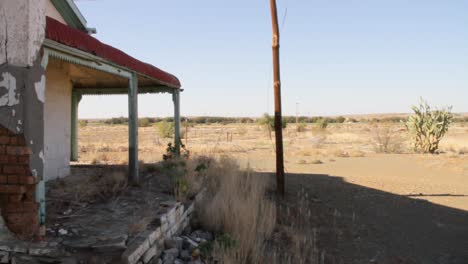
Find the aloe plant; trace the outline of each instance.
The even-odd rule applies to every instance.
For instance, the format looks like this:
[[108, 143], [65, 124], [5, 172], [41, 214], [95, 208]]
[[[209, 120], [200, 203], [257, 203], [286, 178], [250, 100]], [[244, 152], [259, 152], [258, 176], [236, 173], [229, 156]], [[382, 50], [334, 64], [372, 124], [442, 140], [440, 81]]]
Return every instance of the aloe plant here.
[[433, 108], [425, 101], [421, 99], [419, 105], [412, 107], [414, 114], [410, 116], [406, 122], [406, 126], [412, 135], [414, 142], [414, 149], [419, 152], [426, 153], [435, 153], [438, 149], [441, 140], [448, 130], [453, 118], [453, 114], [451, 113], [452, 107], [450, 107], [439, 109]]

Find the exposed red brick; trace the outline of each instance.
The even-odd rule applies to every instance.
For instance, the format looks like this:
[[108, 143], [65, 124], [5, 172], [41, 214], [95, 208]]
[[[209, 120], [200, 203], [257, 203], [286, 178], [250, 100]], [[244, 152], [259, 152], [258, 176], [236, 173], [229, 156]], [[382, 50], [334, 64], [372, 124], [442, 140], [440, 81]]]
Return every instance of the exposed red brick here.
[[3, 170], [3, 174], [8, 174], [13, 175], [11, 174], [21, 175], [25, 174], [27, 170], [25, 167], [26, 166], [16, 165], [4, 165]]
[[29, 155], [21, 155], [23, 156], [18, 156], [17, 163], [18, 164], [26, 165], [29, 164]]
[[32, 154], [32, 151], [30, 149], [30, 148], [22, 146], [7, 146], [6, 150], [6, 154], [11, 155], [28, 155]]
[[22, 201], [24, 197], [24, 195], [22, 194], [14, 194], [12, 195], [8, 195], [8, 201], [14, 203], [18, 203]]
[[19, 176], [17, 175], [9, 175], [8, 178], [8, 184], [19, 184]]
[[37, 183], [36, 180], [36, 178], [32, 176], [19, 176], [19, 183], [22, 184], [28, 185], [32, 185]]
[[5, 184], [9, 181], [7, 181], [7, 176], [5, 175], [0, 175], [0, 184]]
[[0, 136], [0, 144], [5, 145], [10, 143], [10, 137], [8, 136]]
[[25, 146], [26, 146], [26, 142], [24, 138], [25, 137], [18, 137], [18, 145]]
[[21, 201], [17, 202], [11, 201], [9, 200], [8, 204], [6, 207], [2, 208], [2, 213], [6, 213], [7, 215], [11, 213], [27, 213], [36, 212], [38, 208], [38, 203], [29, 201], [30, 202]]
[[[26, 190], [25, 195], [27, 200], [34, 200], [35, 198], [35, 185], [26, 185]], [[37, 184], [37, 179], [35, 179], [35, 180]]]
[[26, 187], [21, 185], [0, 185], [0, 193], [9, 194], [22, 194], [26, 192]]
[[10, 158], [11, 156], [0, 154], [0, 164], [8, 164], [9, 160], [9, 156]]
[[38, 222], [38, 217], [37, 213], [16, 213], [14, 214], [8, 214], [5, 218], [7, 225], [11, 231], [19, 235], [18, 237], [29, 238], [38, 232], [39, 227]]
[[38, 206], [34, 197], [37, 180], [32, 176], [29, 166], [29, 161], [32, 150], [26, 146], [24, 135], [17, 135], [0, 125], [0, 211], [9, 229], [21, 238], [30, 238], [36, 236], [39, 229]]
[[13, 145], [17, 145], [18, 143], [18, 137], [14, 136], [11, 136], [10, 139], [10, 144]]
[[12, 164], [17, 164], [17, 156], [12, 156], [10, 155], [8, 159], [8, 163], [6, 164], [10, 164], [14, 165]]

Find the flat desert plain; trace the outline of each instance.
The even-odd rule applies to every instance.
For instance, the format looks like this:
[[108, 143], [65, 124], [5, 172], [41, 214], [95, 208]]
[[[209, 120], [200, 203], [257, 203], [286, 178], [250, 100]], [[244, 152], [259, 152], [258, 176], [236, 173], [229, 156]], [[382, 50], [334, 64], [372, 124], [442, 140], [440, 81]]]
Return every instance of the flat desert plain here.
[[[286, 173], [312, 176], [321, 175], [337, 177], [349, 183], [390, 193], [428, 201], [435, 204], [468, 211], [468, 122], [453, 123], [440, 145], [440, 153], [433, 155], [414, 153], [411, 143], [411, 138], [402, 123], [359, 122], [353, 123], [329, 124], [327, 128], [321, 130], [314, 124], [306, 124], [299, 133], [296, 124], [288, 124], [284, 132], [285, 167]], [[183, 124], [182, 129], [184, 133], [183, 142], [192, 155], [209, 155], [213, 156], [228, 155], [237, 159], [241, 165], [262, 172], [274, 172], [275, 168], [274, 134], [270, 134], [265, 128], [257, 124], [222, 124], [188, 125]], [[79, 163], [106, 164], [123, 164], [127, 162], [128, 140], [127, 125], [109, 125], [95, 124], [91, 123], [79, 129]], [[173, 139], [160, 137], [157, 126], [139, 127], [139, 159], [146, 163], [160, 162], [168, 144]]]

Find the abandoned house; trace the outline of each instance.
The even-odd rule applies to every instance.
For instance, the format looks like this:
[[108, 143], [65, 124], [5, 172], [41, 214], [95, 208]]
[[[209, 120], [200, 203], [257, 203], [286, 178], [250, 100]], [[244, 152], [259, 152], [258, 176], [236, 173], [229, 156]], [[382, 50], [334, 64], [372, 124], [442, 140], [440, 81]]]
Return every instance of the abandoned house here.
[[175, 134], [174, 138], [177, 149], [179, 144], [180, 100], [181, 84], [176, 77], [151, 65], [140, 61], [113, 47], [105, 44], [91, 36], [96, 30], [87, 27], [86, 21], [72, 0], [1, 0], [0, 5], [0, 95], [0, 206], [1, 214], [10, 230], [19, 235], [36, 235], [43, 232], [45, 224], [45, 181], [67, 175], [70, 170], [70, 161], [78, 159], [77, 142], [78, 105], [83, 95], [113, 94], [128, 94], [129, 132], [129, 176], [131, 181], [138, 183], [138, 105], [137, 98], [139, 93], [171, 93], [174, 105]]

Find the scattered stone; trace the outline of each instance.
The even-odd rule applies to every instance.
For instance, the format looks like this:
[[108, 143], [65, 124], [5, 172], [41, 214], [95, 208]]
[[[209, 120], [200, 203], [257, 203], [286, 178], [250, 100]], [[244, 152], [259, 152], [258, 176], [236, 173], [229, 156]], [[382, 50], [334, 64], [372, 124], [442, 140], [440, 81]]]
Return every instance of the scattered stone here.
[[180, 251], [176, 248], [170, 248], [172, 249], [168, 249], [164, 251], [164, 255], [171, 255], [175, 257], [178, 256], [179, 252]]
[[174, 261], [174, 264], [185, 264], [183, 263], [185, 262], [180, 259], [176, 258]]
[[8, 264], [9, 263], [10, 255], [8, 252], [0, 252], [0, 263], [4, 264]]
[[92, 246], [92, 248], [102, 252], [103, 251], [114, 251], [123, 250], [127, 248], [126, 243], [128, 236], [126, 235], [122, 235], [115, 238], [112, 238], [100, 241], [96, 243]]
[[35, 247], [30, 247], [28, 253], [33, 256], [41, 256], [52, 257], [56, 257], [61, 255], [58, 249], [56, 248], [50, 248], [46, 247], [34, 246]]
[[63, 236], [68, 234], [68, 231], [66, 229], [60, 228], [58, 231], [59, 234]]
[[68, 209], [62, 213], [64, 214], [62, 215], [70, 215], [72, 213], [72, 209]]
[[189, 249], [187, 250], [192, 251], [193, 249], [198, 247], [199, 245], [198, 243], [194, 241], [190, 238], [186, 236], [181, 237], [184, 239], [183, 244], [183, 248], [185, 249]]
[[179, 237], [174, 237], [172, 238], [166, 238], [164, 241], [164, 245], [166, 249], [176, 248], [180, 251], [182, 249], [183, 243], [183, 239]]
[[80, 249], [91, 248], [96, 242], [97, 244], [97, 239], [94, 237], [85, 237], [87, 238], [83, 238], [68, 240], [63, 241], [62, 243], [64, 246], [76, 249]]
[[183, 250], [179, 253], [181, 254], [179, 255], [182, 260], [186, 261], [190, 261], [191, 259], [191, 255], [189, 251], [187, 250]]
[[195, 230], [197, 231], [192, 232], [191, 237], [193, 238], [195, 238], [193, 237], [202, 239], [206, 241], [210, 241], [213, 240], [213, 236], [210, 232], [199, 230]]
[[164, 264], [169, 263], [171, 263], [172, 264], [178, 256], [179, 254], [179, 250], [176, 248], [170, 248], [172, 249], [165, 250], [164, 253], [163, 262]]
[[142, 258], [143, 262], [146, 263], [147, 263], [157, 255], [159, 254], [159, 252], [157, 246], [158, 245], [153, 245], [151, 248], [146, 251]]

